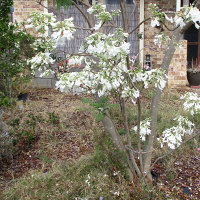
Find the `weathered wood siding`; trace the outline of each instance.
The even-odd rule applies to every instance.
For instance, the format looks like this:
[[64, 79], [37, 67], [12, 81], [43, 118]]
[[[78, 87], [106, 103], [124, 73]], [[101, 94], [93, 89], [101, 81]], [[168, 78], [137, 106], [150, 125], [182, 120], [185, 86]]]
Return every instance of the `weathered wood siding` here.
[[[57, 11], [55, 7], [51, 7], [49, 8], [49, 12], [55, 12], [53, 13], [57, 15], [57, 20], [62, 20], [68, 18], [73, 17], [75, 26], [87, 28], [88, 27], [87, 22], [86, 22], [81, 14], [75, 6], [70, 6], [69, 8], [65, 9], [61, 8], [59, 12]], [[59, 43], [58, 50], [67, 52], [72, 53], [76, 53], [78, 52], [80, 47], [84, 40], [84, 38], [88, 36], [89, 34], [87, 31], [83, 30], [77, 30], [74, 35], [74, 39], [70, 41], [64, 40]], [[129, 36], [128, 41], [130, 42], [131, 46], [131, 50], [130, 55], [134, 55], [138, 53], [138, 41], [137, 32], [135, 32]], [[129, 30], [130, 30], [137, 25], [137, 21], [138, 17], [137, 9], [136, 7], [134, 15], [128, 19], [132, 21], [130, 23]], [[107, 4], [107, 9], [108, 11], [121, 9], [119, 8], [121, 7], [117, 4]], [[129, 18], [134, 8], [133, 4], [127, 4], [127, 11]], [[121, 15], [116, 18], [115, 23], [117, 26], [122, 27], [122, 15], [120, 14]], [[84, 7], [84, 6], [79, 5], [82, 10], [86, 15], [88, 13]], [[110, 28], [106, 28], [106, 31], [110, 30]], [[59, 57], [62, 56], [60, 53]], [[112, 29], [111, 32], [113, 31]], [[51, 35], [51, 30], [50, 33]]]

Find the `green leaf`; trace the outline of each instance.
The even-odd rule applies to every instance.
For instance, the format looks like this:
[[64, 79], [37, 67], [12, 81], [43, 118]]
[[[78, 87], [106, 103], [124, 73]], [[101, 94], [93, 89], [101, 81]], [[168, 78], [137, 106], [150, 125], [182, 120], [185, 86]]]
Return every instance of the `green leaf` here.
[[117, 132], [121, 135], [125, 135], [125, 133], [126, 133], [124, 129], [121, 129]]
[[101, 113], [96, 114], [98, 113], [94, 114], [94, 116], [97, 121], [98, 122], [99, 122], [103, 119], [104, 115]]
[[62, 5], [64, 8], [71, 6], [69, 5], [72, 5], [72, 0], [56, 0], [57, 7], [58, 11]]

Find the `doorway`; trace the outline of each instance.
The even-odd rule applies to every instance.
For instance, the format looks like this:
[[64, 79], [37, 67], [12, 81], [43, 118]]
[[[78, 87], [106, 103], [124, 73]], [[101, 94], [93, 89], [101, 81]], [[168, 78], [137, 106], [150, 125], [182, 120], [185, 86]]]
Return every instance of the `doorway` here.
[[184, 39], [188, 41], [187, 50], [187, 64], [188, 68], [191, 68], [193, 64], [194, 65], [199, 65], [200, 63], [200, 30], [196, 29], [195, 25], [192, 25], [185, 33], [184, 35]]
[[[200, 30], [196, 29], [195, 25], [193, 25], [185, 32], [184, 37], [184, 39], [188, 41], [187, 50], [187, 66], [188, 68], [192, 68], [192, 66], [199, 65], [200, 63]], [[189, 0], [189, 4], [191, 4], [195, 1], [193, 0]], [[183, 2], [183, 0], [182, 0], [182, 4]]]

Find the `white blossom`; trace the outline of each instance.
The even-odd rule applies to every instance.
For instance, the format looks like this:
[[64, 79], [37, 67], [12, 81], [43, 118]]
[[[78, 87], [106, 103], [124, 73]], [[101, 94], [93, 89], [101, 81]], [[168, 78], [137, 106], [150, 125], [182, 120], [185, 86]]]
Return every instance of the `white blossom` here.
[[200, 112], [200, 96], [199, 98], [197, 93], [189, 92], [184, 95], [180, 97], [182, 98], [180, 99], [184, 99], [185, 101], [183, 105], [185, 110], [189, 111], [191, 114], [192, 115], [196, 114]]
[[44, 52], [46, 53], [39, 53], [33, 57], [34, 58], [28, 60], [27, 63], [31, 65], [31, 68], [34, 72], [37, 69], [41, 71], [43, 71], [47, 70], [47, 65], [52, 64], [55, 62], [51, 57], [49, 52]]
[[[150, 123], [151, 125], [150, 119], [149, 118], [145, 119], [145, 120], [140, 122], [140, 137], [142, 141], [145, 141], [146, 140], [146, 136], [151, 134]], [[133, 129], [136, 133], [137, 131], [137, 127], [136, 125]]]
[[165, 19], [171, 23], [175, 22], [174, 21], [172, 17], [170, 19], [165, 13]]
[[97, 24], [95, 24], [94, 30], [99, 30], [100, 29], [102, 25], [102, 21], [101, 21]]
[[200, 13], [199, 9], [195, 7], [192, 5], [190, 6], [184, 6], [181, 10], [181, 12], [176, 15], [174, 19], [174, 20], [176, 24], [176, 25], [180, 25], [181, 29], [187, 22], [192, 21], [194, 23], [196, 28], [199, 29], [199, 27], [200, 27], [198, 23], [200, 22]]
[[174, 120], [178, 122], [177, 126], [172, 127], [163, 131], [161, 138], [158, 139], [158, 140], [161, 144], [161, 146], [162, 148], [165, 142], [169, 147], [169, 148], [174, 149], [179, 146], [182, 142], [183, 139], [182, 138], [187, 135], [191, 135], [193, 132], [194, 124], [186, 118], [182, 116], [179, 116], [174, 119]]
[[151, 20], [151, 26], [153, 27], [160, 26], [159, 18], [155, 17], [157, 18]]

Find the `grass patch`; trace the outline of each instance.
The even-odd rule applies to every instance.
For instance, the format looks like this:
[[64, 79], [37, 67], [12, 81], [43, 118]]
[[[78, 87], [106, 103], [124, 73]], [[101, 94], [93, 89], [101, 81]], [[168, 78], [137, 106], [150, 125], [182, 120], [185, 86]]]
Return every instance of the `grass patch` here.
[[70, 165], [64, 162], [55, 164], [50, 170], [46, 171], [39, 170], [31, 171], [30, 174], [23, 177], [14, 183], [3, 193], [3, 198], [11, 200], [12, 199], [62, 199], [89, 199], [93, 200], [106, 199], [117, 199], [130, 200], [134, 198], [135, 200], [146, 199], [160, 199], [163, 194], [161, 192], [157, 194], [154, 193], [154, 188], [149, 188], [147, 193], [147, 189], [139, 187], [127, 181], [127, 177], [125, 173], [125, 168], [123, 160], [123, 156], [119, 154], [112, 145], [108, 137], [105, 136], [96, 138], [97, 144], [96, 143], [94, 153], [81, 157], [78, 162], [71, 164]]
[[[40, 166], [36, 170], [31, 169], [21, 179], [16, 179], [4, 190], [2, 199], [58, 199], [97, 200], [101, 199], [106, 200], [114, 199], [133, 200], [146, 200], [153, 199], [157, 200], [164, 199], [179, 199], [178, 195], [174, 193], [167, 196], [167, 192], [159, 186], [154, 186], [148, 188], [142, 185], [136, 185], [129, 182], [126, 172], [125, 159], [123, 155], [116, 151], [108, 137], [104, 132], [100, 122], [99, 109], [102, 105], [96, 104], [92, 97], [85, 96], [76, 98], [69, 95], [47, 93], [44, 95], [38, 95], [36, 99], [27, 103], [25, 107], [24, 113], [19, 113], [19, 110], [15, 110], [5, 117], [10, 127], [16, 130], [21, 126], [33, 129], [40, 138], [36, 146], [35, 156], [40, 160]], [[161, 136], [163, 129], [172, 127], [176, 122], [172, 120], [178, 113], [193, 119], [183, 111], [181, 103], [179, 99], [180, 94], [175, 92], [171, 93], [166, 91], [162, 98], [158, 120], [157, 136]], [[194, 152], [198, 157], [198, 152], [195, 150], [199, 147], [200, 141], [198, 137], [181, 148], [172, 156], [158, 164], [162, 167], [162, 172], [170, 185], [174, 186], [173, 179], [177, 177], [176, 167], [174, 165], [178, 159], [184, 159], [179, 155], [189, 155]], [[125, 140], [124, 128], [122, 122], [119, 105], [111, 98], [104, 106], [109, 109], [110, 113], [123, 140]], [[127, 103], [128, 106], [127, 111], [130, 129], [137, 124], [137, 106]], [[142, 98], [142, 120], [149, 117], [149, 111], [152, 94], [147, 95]], [[169, 150], [166, 148], [161, 149], [159, 145], [155, 144], [155, 151], [154, 158], [162, 155]], [[137, 145], [136, 135], [131, 131], [133, 146]], [[196, 120], [197, 125], [200, 121], [200, 115]]]

